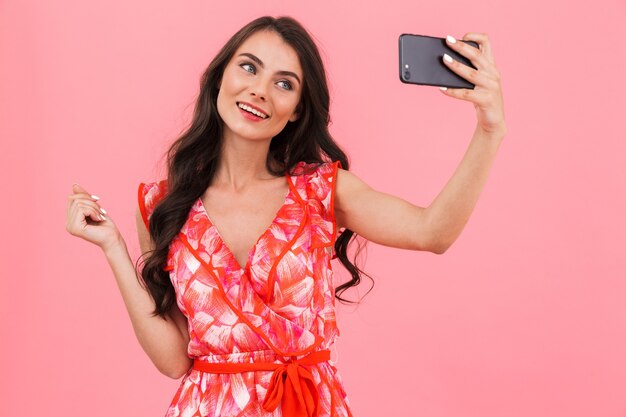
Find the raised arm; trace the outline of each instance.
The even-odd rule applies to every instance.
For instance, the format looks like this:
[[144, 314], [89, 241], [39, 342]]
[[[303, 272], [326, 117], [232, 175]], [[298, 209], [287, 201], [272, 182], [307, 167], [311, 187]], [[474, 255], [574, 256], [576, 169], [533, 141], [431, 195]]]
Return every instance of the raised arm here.
[[334, 206], [336, 223], [338, 228], [345, 227], [355, 232], [366, 239], [382, 245], [399, 248], [435, 252], [437, 245], [432, 234], [426, 209], [420, 207], [398, 197], [374, 190], [352, 172], [339, 168], [337, 175]]
[[500, 76], [495, 64], [489, 40], [485, 33], [467, 33], [462, 39], [476, 41], [480, 48], [475, 48], [448, 36], [447, 42], [449, 46], [471, 60], [476, 70], [455, 60], [443, 60], [450, 69], [474, 84], [475, 89], [442, 89], [443, 93], [451, 97], [472, 102], [476, 110], [477, 124], [468, 148], [462, 160], [453, 175], [439, 194], [427, 208], [422, 208], [397, 197], [374, 190], [352, 173], [341, 169], [338, 171], [335, 195], [335, 216], [338, 227], [346, 227], [367, 239], [383, 245], [400, 248], [429, 251], [439, 254], [444, 253], [458, 237], [467, 223], [487, 180], [492, 164], [506, 131]]
[[347, 227], [368, 240], [387, 246], [405, 249], [428, 251], [439, 254], [444, 253], [458, 237], [467, 223], [487, 180], [490, 169], [503, 136], [486, 134], [477, 128], [465, 156], [444, 188], [427, 208], [420, 207], [405, 200], [373, 189], [351, 172], [338, 169], [335, 199], [335, 215], [338, 227]]

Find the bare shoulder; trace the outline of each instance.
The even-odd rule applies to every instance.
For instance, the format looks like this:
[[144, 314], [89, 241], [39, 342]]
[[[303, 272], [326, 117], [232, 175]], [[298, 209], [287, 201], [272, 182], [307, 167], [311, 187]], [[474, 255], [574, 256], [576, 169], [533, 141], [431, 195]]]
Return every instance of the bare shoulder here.
[[354, 173], [339, 167], [337, 170], [337, 177], [335, 186], [334, 207], [336, 220], [338, 228], [346, 227], [345, 214], [350, 211], [350, 203], [357, 199], [361, 193], [366, 192], [373, 189]]
[[406, 249], [432, 251], [434, 246], [433, 237], [426, 209], [411, 203], [399, 197], [375, 190], [364, 181], [352, 172], [339, 168], [337, 174], [334, 205], [335, 218], [338, 228], [348, 228], [370, 241], [387, 246]]
[[371, 188], [365, 182], [352, 172], [339, 167], [337, 170], [337, 193], [339, 190], [340, 185], [343, 191], [348, 191], [360, 188]]

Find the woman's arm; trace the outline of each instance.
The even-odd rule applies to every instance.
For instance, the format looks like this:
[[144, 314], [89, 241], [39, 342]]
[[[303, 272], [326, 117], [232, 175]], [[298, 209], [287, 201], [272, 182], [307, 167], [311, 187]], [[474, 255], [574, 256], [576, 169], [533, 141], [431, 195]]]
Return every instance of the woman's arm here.
[[[122, 240], [117, 244], [108, 246], [103, 249], [107, 260], [114, 274], [129, 315], [136, 336], [141, 346], [160, 372], [172, 378], [178, 379], [191, 367], [192, 361], [187, 355], [187, 347], [189, 338], [186, 326], [186, 318], [178, 311], [170, 312], [166, 321], [159, 316], [152, 317], [151, 313], [155, 306], [154, 302], [147, 291], [140, 284], [124, 241]], [[149, 234], [138, 210], [136, 221], [142, 254], [152, 249]], [[174, 309], [179, 310], [175, 304]]]
[[400, 198], [374, 190], [352, 173], [342, 169], [338, 169], [335, 200], [335, 214], [338, 227], [346, 227], [367, 239], [386, 246], [408, 249], [428, 251], [439, 254], [444, 253], [458, 237], [468, 221], [487, 180], [490, 169], [504, 134], [488, 134], [477, 128], [464, 157], [451, 178], [441, 192], [427, 208], [420, 207]]
[[[93, 195], [77, 183], [72, 185], [72, 194], [68, 196], [66, 226], [67, 232], [74, 236], [79, 237], [101, 248], [113, 272], [131, 320], [136, 336], [142, 347], [159, 370], [164, 374], [177, 379], [190, 369], [191, 361], [186, 352], [189, 338], [186, 326], [186, 320], [175, 305], [166, 315], [166, 319], [151, 314], [156, 306], [150, 295], [141, 285], [123, 238], [111, 216], [103, 209], [98, 201], [99, 197]], [[137, 209], [136, 220], [142, 254], [154, 248], [142, 217], [141, 212]]]
[[478, 49], [448, 37], [448, 45], [471, 60], [476, 70], [457, 61], [444, 61], [452, 70], [475, 85], [474, 89], [452, 89], [442, 90], [446, 95], [473, 103], [477, 113], [477, 125], [466, 153], [450, 180], [428, 208], [423, 208], [391, 195], [375, 191], [352, 173], [339, 169], [336, 186], [335, 205], [335, 215], [338, 227], [346, 227], [367, 239], [388, 246], [409, 249], [429, 251], [440, 254], [444, 253], [460, 235], [470, 216], [484, 187], [496, 153], [506, 133], [500, 77], [494, 61], [489, 40], [485, 33], [467, 33], [463, 39], [476, 41], [479, 45]]
[[431, 232], [435, 235], [434, 239], [438, 244], [439, 253], [445, 252], [459, 236], [470, 217], [487, 180], [492, 164], [505, 133], [487, 133], [477, 127], [464, 157], [451, 178], [443, 189], [427, 209], [430, 217]]
[[[142, 255], [154, 249], [153, 243], [143, 220], [140, 208], [138, 206], [136, 213], [136, 225], [138, 233], [138, 238]], [[174, 303], [167, 315], [169, 318], [173, 319], [177, 326], [184, 341], [185, 345], [187, 345], [189, 341], [188, 322], [186, 317], [181, 312], [176, 303]]]

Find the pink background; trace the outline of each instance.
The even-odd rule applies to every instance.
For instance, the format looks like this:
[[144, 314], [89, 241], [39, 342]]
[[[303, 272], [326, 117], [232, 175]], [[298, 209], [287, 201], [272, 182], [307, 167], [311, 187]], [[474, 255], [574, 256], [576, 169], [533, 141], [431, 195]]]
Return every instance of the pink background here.
[[[624, 0], [585, 2], [531, 0], [513, 3], [483, 0], [350, 2], [239, 1], [232, 5], [195, 1], [29, 1], [0, 2], [0, 125], [3, 196], [2, 217], [4, 271], [0, 293], [2, 416], [162, 416], [180, 383], [159, 373], [137, 342], [115, 281], [100, 249], [65, 232], [66, 198], [74, 181], [96, 194], [124, 234], [134, 260], [139, 254], [134, 219], [137, 183], [163, 178], [162, 153], [187, 122], [198, 87], [198, 77], [220, 47], [239, 27], [261, 14], [293, 15], [315, 34], [327, 64], [332, 96], [333, 135], [351, 156], [352, 170], [373, 188], [428, 206], [450, 177], [468, 145], [476, 120], [472, 104], [444, 96], [435, 88], [403, 85], [397, 76], [397, 36], [405, 32], [460, 38], [469, 31], [488, 33], [503, 80], [508, 132], [476, 210], [458, 241], [442, 256], [368, 244], [366, 269], [377, 283], [358, 308], [339, 306], [340, 337], [335, 354], [355, 416], [511, 417], [586, 416], [626, 416], [626, 263], [624, 259], [626, 132], [624, 125], [626, 6]], [[344, 268], [335, 264], [338, 279], [345, 278]]]

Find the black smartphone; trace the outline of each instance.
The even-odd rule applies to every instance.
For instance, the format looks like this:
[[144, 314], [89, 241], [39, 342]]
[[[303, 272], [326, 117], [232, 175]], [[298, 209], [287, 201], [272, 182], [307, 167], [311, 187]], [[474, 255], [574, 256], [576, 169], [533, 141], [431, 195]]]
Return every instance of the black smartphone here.
[[[421, 85], [440, 86], [452, 88], [464, 88], [473, 89], [475, 85], [455, 73], [441, 61], [445, 52], [456, 60], [476, 69], [469, 59], [459, 54], [448, 47], [445, 38], [411, 34], [401, 34], [399, 38], [399, 70], [400, 80], [404, 83]], [[478, 48], [478, 43], [471, 41], [457, 40], [457, 42], [464, 42]]]

